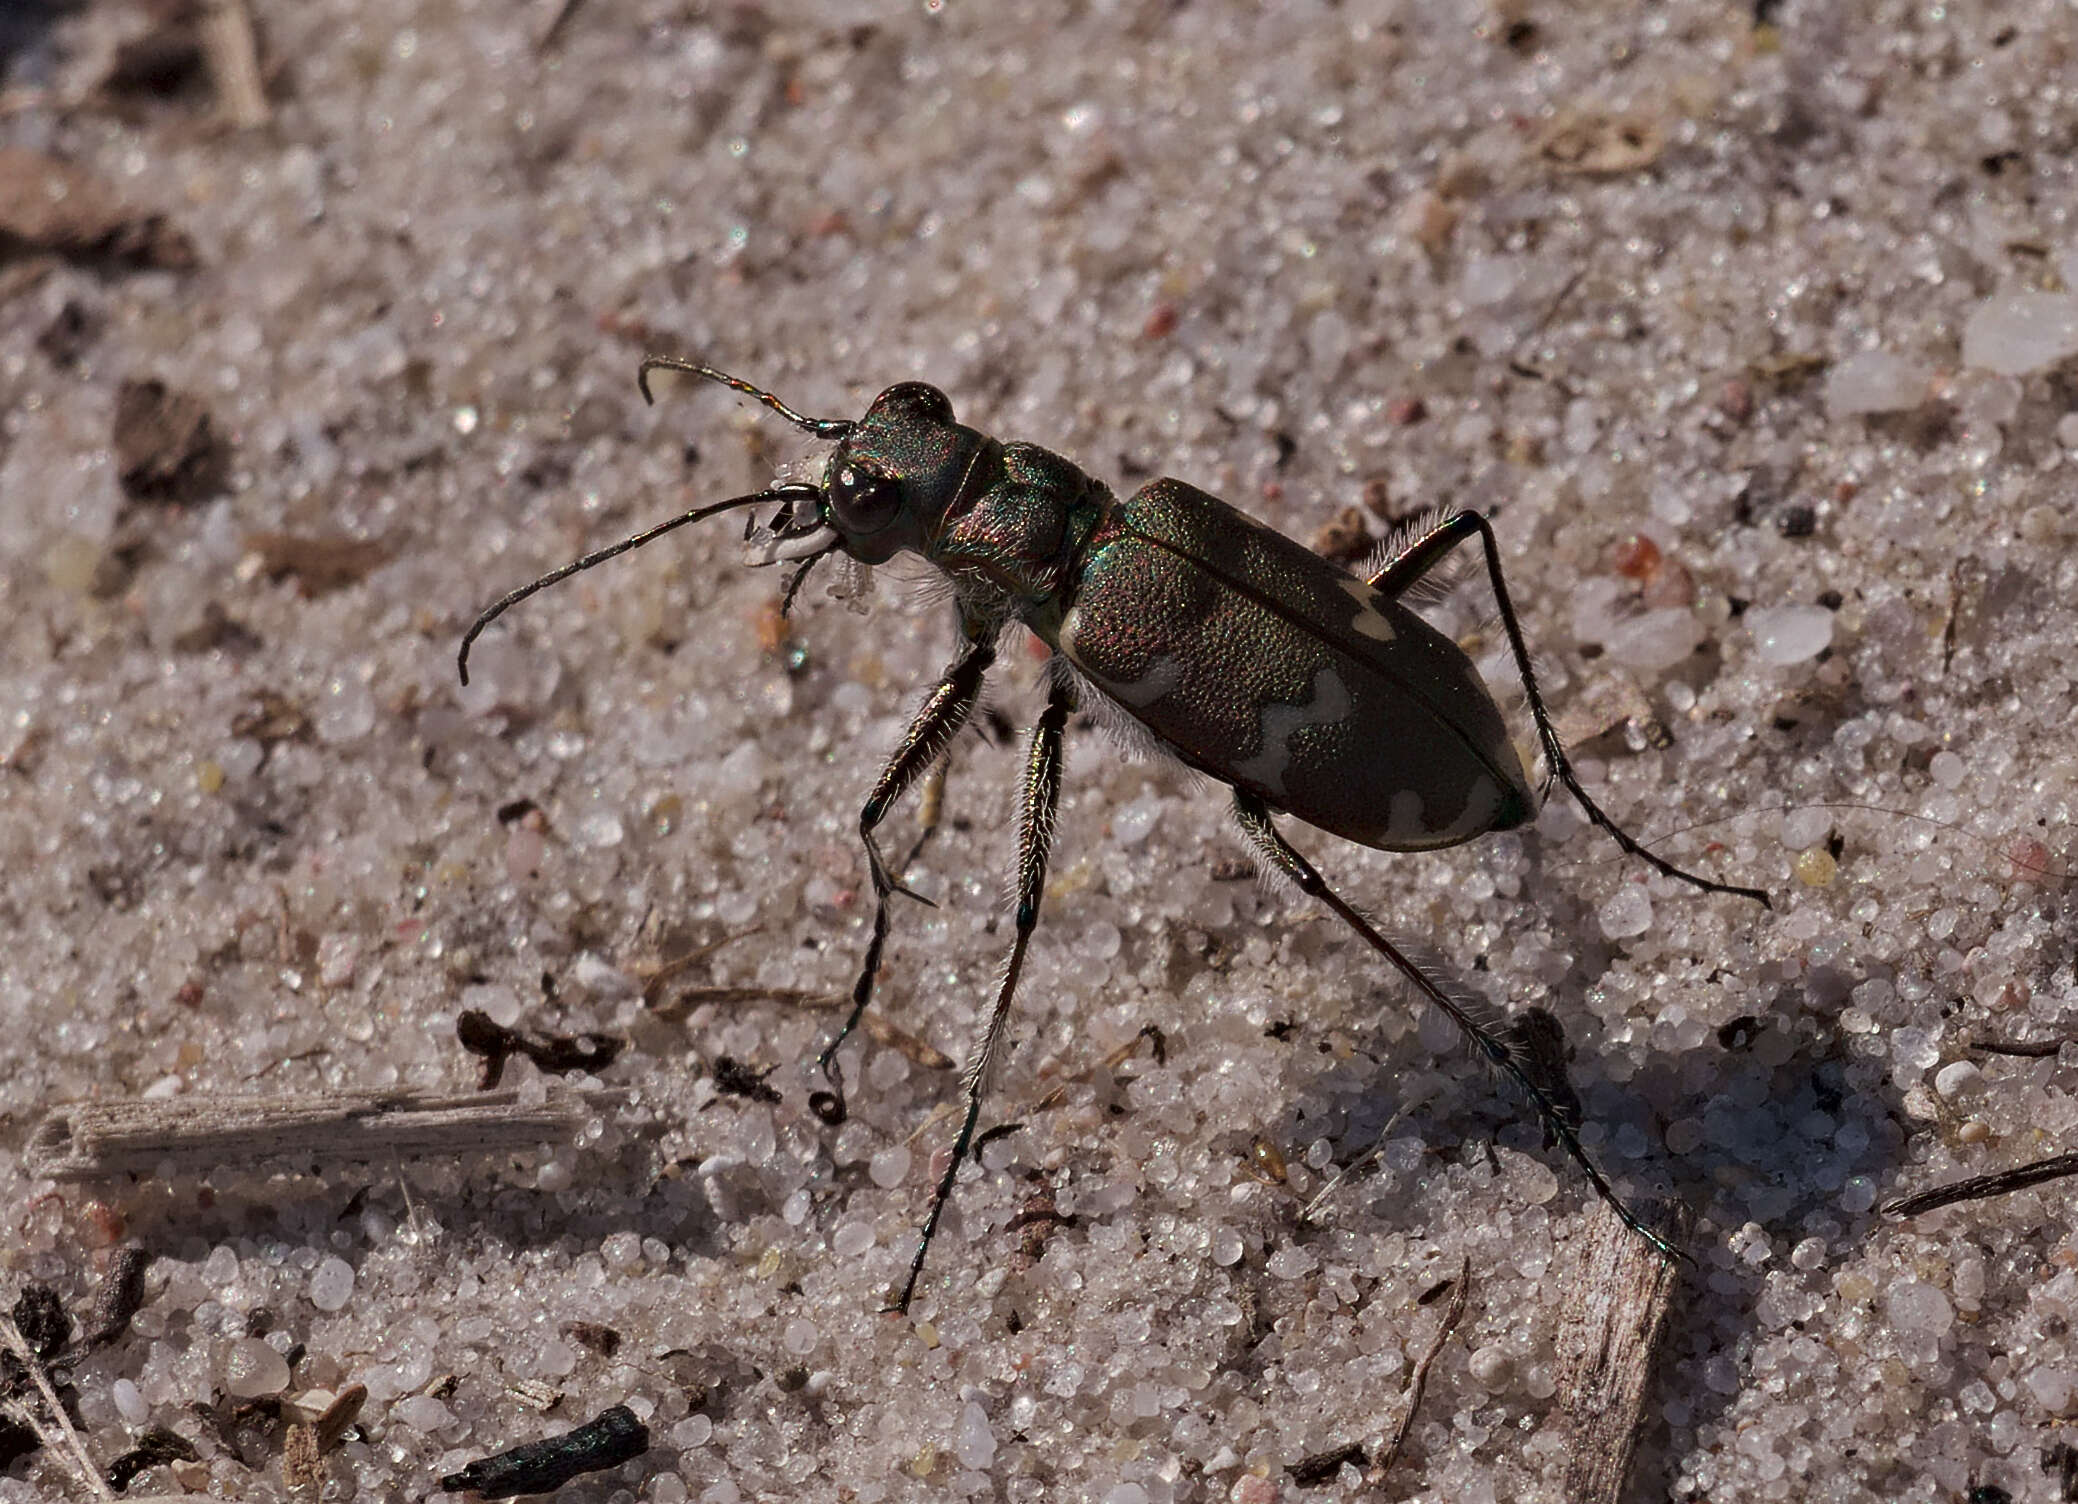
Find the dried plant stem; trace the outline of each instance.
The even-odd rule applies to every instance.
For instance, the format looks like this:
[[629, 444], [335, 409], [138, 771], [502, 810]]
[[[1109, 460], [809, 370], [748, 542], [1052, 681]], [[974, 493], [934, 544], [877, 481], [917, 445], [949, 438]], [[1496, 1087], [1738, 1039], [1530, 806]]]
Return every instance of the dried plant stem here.
[[78, 1473], [92, 1498], [108, 1500], [114, 1497], [69, 1418], [41, 1363], [10, 1319], [0, 1318], [0, 1338], [37, 1388], [45, 1415], [39, 1415], [33, 1406], [10, 1400], [6, 1406], [40, 1437], [53, 1453], [65, 1456]]
[[36, 1126], [24, 1156], [25, 1167], [35, 1177], [69, 1181], [158, 1172], [199, 1173], [286, 1160], [300, 1167], [509, 1150], [570, 1143], [588, 1118], [625, 1100], [619, 1092], [551, 1090], [535, 1101], [524, 1101], [518, 1091], [457, 1094], [402, 1091], [319, 1093], [290, 1096], [196, 1096], [75, 1103], [55, 1109]]
[[1469, 1299], [1469, 1256], [1462, 1259], [1450, 1304], [1431, 1343], [1413, 1372], [1408, 1388], [1407, 1404], [1386, 1451], [1366, 1476], [1366, 1484], [1375, 1488], [1398, 1459], [1403, 1450], [1424, 1396], [1429, 1373], [1440, 1352], [1463, 1318]]

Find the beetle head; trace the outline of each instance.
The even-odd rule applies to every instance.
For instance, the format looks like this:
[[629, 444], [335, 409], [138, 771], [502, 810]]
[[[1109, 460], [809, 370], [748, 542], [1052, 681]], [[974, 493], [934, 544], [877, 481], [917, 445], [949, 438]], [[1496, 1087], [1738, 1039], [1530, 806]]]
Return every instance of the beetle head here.
[[982, 435], [955, 422], [950, 400], [936, 388], [920, 382], [903, 382], [885, 389], [829, 458], [822, 484], [824, 520], [842, 537], [844, 551], [867, 565], [883, 563], [902, 548], [923, 552], [948, 512], [954, 508], [977, 453], [987, 442]]
[[467, 685], [470, 646], [487, 626], [512, 606], [552, 584], [684, 526], [724, 512], [778, 503], [780, 510], [745, 536], [758, 535], [768, 556], [760, 562], [796, 561], [797, 567], [785, 591], [782, 609], [790, 605], [809, 569], [819, 560], [840, 551], [865, 564], [881, 564], [903, 549], [925, 550], [950, 512], [957, 510], [972, 466], [993, 441], [955, 422], [950, 402], [940, 390], [920, 382], [902, 382], [880, 393], [861, 420], [809, 418], [767, 391], [703, 364], [674, 357], [650, 356], [638, 368], [638, 385], [646, 402], [654, 401], [648, 379], [654, 370], [676, 371], [708, 379], [756, 400], [811, 436], [836, 444], [819, 486], [793, 482], [688, 511], [513, 589], [478, 616], [465, 634], [458, 655], [460, 678]]

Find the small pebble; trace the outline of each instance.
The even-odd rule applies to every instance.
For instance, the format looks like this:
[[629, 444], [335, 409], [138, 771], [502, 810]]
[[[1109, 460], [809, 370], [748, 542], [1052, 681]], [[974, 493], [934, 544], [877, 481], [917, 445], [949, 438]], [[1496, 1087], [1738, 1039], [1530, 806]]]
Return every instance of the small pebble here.
[[345, 1261], [335, 1256], [324, 1259], [311, 1274], [308, 1291], [311, 1302], [319, 1311], [334, 1312], [344, 1309], [351, 1299], [355, 1281], [354, 1269]]
[[253, 1398], [280, 1393], [290, 1383], [291, 1371], [285, 1359], [264, 1341], [256, 1338], [245, 1338], [231, 1343], [223, 1355], [220, 1367], [221, 1379], [228, 1394], [240, 1398]]
[[1954, 1320], [1953, 1307], [1947, 1296], [1933, 1284], [1907, 1278], [1893, 1285], [1885, 1296], [1885, 1310], [1891, 1324], [1903, 1330], [1931, 1332], [1937, 1336], [1949, 1330]]
[[1929, 366], [1883, 351], [1864, 351], [1834, 364], [1827, 373], [1824, 394], [1827, 410], [1834, 416], [1869, 415], [1915, 409], [1925, 400], [1933, 373]]
[[1283, 1280], [1292, 1280], [1302, 1278], [1317, 1267], [1318, 1260], [1311, 1250], [1294, 1245], [1287, 1245], [1278, 1249], [1267, 1261], [1266, 1268], [1273, 1277]]
[[1645, 933], [1653, 925], [1653, 910], [1650, 896], [1642, 885], [1626, 884], [1599, 908], [1597, 916], [1603, 934], [1610, 939], [1630, 938]]
[[125, 1424], [134, 1428], [142, 1426], [150, 1415], [149, 1406], [136, 1383], [129, 1378], [115, 1380], [110, 1389], [111, 1398], [118, 1414]]
[[1514, 1368], [1512, 1357], [1506, 1350], [1498, 1345], [1488, 1345], [1473, 1351], [1466, 1363], [1472, 1377], [1490, 1392], [1501, 1390], [1512, 1377]]
[[1833, 614], [1821, 606], [1799, 606], [1755, 608], [1746, 614], [1745, 623], [1753, 639], [1756, 655], [1761, 661], [1781, 667], [1811, 660], [1831, 644], [1834, 624]]
[[1681, 662], [1695, 653], [1704, 638], [1704, 628], [1687, 606], [1651, 610], [1622, 621], [1609, 632], [1603, 642], [1605, 652], [1615, 662], [1629, 668], [1647, 671], [1663, 670]]
[[2023, 291], [2002, 292], [1979, 304], [1968, 317], [1963, 332], [1962, 359], [1965, 366], [2017, 377], [2047, 368], [2078, 353], [2078, 294]]
[[985, 1471], [994, 1460], [997, 1445], [984, 1410], [978, 1403], [969, 1403], [963, 1408], [954, 1445], [955, 1454], [963, 1466], [975, 1471]]
[[1807, 886], [1822, 887], [1831, 883], [1837, 872], [1837, 863], [1830, 853], [1822, 848], [1814, 848], [1800, 852], [1793, 865], [1793, 871], [1798, 880]]
[[1781, 818], [1780, 837], [1783, 845], [1793, 851], [1803, 851], [1818, 844], [1830, 834], [1832, 825], [1831, 812], [1820, 809], [1798, 809], [1786, 812]]
[[1942, 1068], [1936, 1075], [1934, 1084], [1936, 1092], [1944, 1098], [1952, 1098], [1969, 1089], [1981, 1079], [1982, 1072], [1977, 1065], [1969, 1061], [1956, 1061]]

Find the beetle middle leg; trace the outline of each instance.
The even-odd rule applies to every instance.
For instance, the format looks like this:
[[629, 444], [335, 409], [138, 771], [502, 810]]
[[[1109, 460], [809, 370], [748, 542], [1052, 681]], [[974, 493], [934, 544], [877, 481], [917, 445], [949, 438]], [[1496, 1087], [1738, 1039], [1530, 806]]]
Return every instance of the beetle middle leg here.
[[1437, 566], [1452, 551], [1476, 534], [1480, 540], [1490, 582], [1542, 749], [1553, 775], [1576, 799], [1592, 823], [1608, 834], [1627, 853], [1645, 861], [1664, 875], [1706, 891], [1748, 897], [1771, 909], [1770, 897], [1760, 889], [1719, 882], [1689, 872], [1644, 847], [1601, 809], [1583, 788], [1565, 752], [1536, 683], [1531, 658], [1503, 576], [1498, 545], [1489, 521], [1477, 511], [1458, 511], [1440, 520], [1426, 532], [1410, 539], [1368, 582], [1389, 597], [1399, 597]]
[[851, 1012], [816, 1061], [830, 1088], [810, 1094], [810, 1108], [827, 1124], [841, 1123], [846, 1117], [842, 1072], [835, 1058], [869, 1008], [887, 939], [892, 898], [899, 892], [924, 899], [902, 886], [903, 870], [890, 870], [881, 855], [875, 833], [892, 807], [916, 780], [943, 762], [944, 754], [977, 703], [985, 676], [996, 655], [993, 641], [969, 637], [968, 646], [924, 702], [883, 769], [859, 816], [859, 835], [866, 850], [875, 899], [874, 928], [853, 990]]
[[983, 1098], [999, 1059], [1003, 1036], [1040, 907], [1060, 794], [1064, 729], [1078, 701], [1074, 685], [1065, 673], [1054, 678], [1045, 708], [1033, 730], [1022, 787], [1014, 939], [980, 1040], [962, 1078], [966, 1111], [949, 1162], [938, 1183], [905, 1282], [890, 1311], [907, 1312], [930, 1245], [953, 1190], [958, 1171], [972, 1149]]
[[1632, 1231], [1668, 1257], [1680, 1257], [1679, 1251], [1632, 1213], [1590, 1158], [1577, 1135], [1574, 1118], [1552, 1087], [1539, 1079], [1532, 1054], [1513, 1026], [1497, 1027], [1474, 1016], [1475, 1000], [1453, 996], [1443, 983], [1388, 940], [1326, 882], [1308, 860], [1277, 831], [1267, 807], [1259, 798], [1236, 790], [1235, 813], [1241, 829], [1263, 858], [1306, 894], [1326, 906], [1458, 1026], [1478, 1055], [1508, 1078], [1528, 1097], [1545, 1127], [1582, 1171], [1596, 1192]]

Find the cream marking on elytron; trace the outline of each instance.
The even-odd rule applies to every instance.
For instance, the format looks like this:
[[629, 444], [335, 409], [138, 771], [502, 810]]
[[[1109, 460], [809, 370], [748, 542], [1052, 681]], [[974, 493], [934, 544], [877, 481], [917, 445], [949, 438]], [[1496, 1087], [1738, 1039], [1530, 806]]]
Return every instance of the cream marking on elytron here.
[[1106, 692], [1121, 703], [1130, 707], [1148, 708], [1177, 688], [1185, 677], [1186, 666], [1178, 657], [1163, 654], [1152, 659], [1147, 669], [1139, 678], [1128, 681], [1117, 681], [1106, 678], [1098, 681]]
[[1290, 740], [1304, 726], [1337, 724], [1348, 714], [1354, 703], [1344, 682], [1332, 664], [1317, 670], [1308, 700], [1301, 705], [1269, 704], [1258, 709], [1260, 740], [1256, 754], [1231, 764], [1237, 777], [1279, 796], [1285, 795], [1284, 773], [1291, 760]]
[[1377, 608], [1377, 590], [1366, 581], [1350, 576], [1336, 582], [1357, 602], [1360, 608], [1348, 625], [1360, 635], [1382, 642], [1392, 642], [1396, 635], [1390, 623]]

